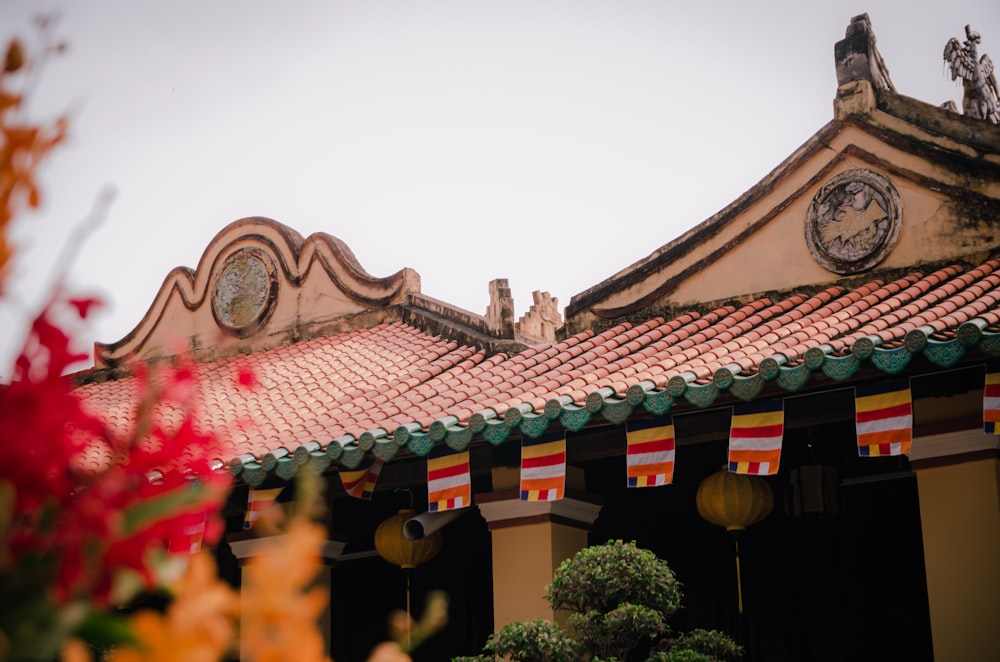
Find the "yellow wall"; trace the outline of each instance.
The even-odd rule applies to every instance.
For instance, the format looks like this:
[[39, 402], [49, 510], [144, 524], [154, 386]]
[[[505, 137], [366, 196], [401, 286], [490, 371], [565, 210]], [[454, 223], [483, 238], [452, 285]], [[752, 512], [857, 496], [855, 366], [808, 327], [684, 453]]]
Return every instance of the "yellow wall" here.
[[494, 629], [498, 630], [508, 623], [537, 618], [551, 620], [556, 616], [544, 598], [545, 588], [551, 582], [554, 569], [566, 558], [571, 556], [587, 545], [587, 532], [578, 528], [547, 522], [496, 529], [493, 532]]
[[925, 561], [935, 659], [939, 662], [1000, 659], [1000, 461], [992, 458], [952, 465], [924, 468], [917, 471]]

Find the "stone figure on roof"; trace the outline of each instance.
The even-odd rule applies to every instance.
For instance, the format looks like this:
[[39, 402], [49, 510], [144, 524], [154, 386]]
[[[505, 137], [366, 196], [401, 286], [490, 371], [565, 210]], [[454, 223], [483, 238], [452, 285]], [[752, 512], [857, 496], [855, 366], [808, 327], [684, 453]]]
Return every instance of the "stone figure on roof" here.
[[1000, 123], [1000, 92], [994, 72], [994, 66], [989, 56], [985, 54], [978, 59], [977, 46], [981, 40], [981, 35], [966, 24], [965, 28], [967, 39], [962, 45], [956, 38], [949, 39], [942, 57], [950, 66], [952, 80], [962, 78], [964, 91], [963, 102], [963, 110], [965, 115], [987, 120], [995, 124]]

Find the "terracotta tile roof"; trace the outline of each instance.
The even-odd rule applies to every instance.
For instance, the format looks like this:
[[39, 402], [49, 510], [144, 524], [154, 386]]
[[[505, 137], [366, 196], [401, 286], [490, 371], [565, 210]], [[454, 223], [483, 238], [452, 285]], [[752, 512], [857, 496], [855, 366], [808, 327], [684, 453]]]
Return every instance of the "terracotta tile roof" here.
[[[876, 280], [851, 289], [835, 285], [811, 295], [794, 294], [780, 300], [761, 298], [741, 306], [727, 305], [705, 313], [688, 312], [670, 320], [657, 317], [638, 324], [623, 323], [599, 333], [585, 331], [556, 344], [535, 346], [515, 355], [493, 355], [437, 337], [400, 322], [301, 342], [249, 355], [198, 364], [197, 427], [220, 435], [226, 443], [218, 458], [253, 485], [273, 471], [287, 478], [301, 465], [312, 462], [324, 469], [335, 461], [356, 467], [364, 450], [389, 460], [404, 449], [423, 456], [436, 442], [463, 449], [476, 434], [498, 444], [514, 431], [535, 436], [556, 420], [568, 429], [581, 429], [596, 413], [617, 424], [639, 409], [658, 414], [680, 405], [709, 406], [727, 393], [744, 400], [754, 399], [771, 381], [789, 392], [804, 388], [814, 372], [842, 381], [867, 365], [891, 374], [901, 372], [915, 353], [940, 366], [955, 365], [969, 349], [1000, 357], [1000, 258], [969, 269], [954, 265], [928, 273], [913, 273], [888, 283]], [[82, 385], [77, 391], [86, 404], [116, 431], [129, 432], [139, 394], [135, 378]], [[243, 366], [252, 369], [260, 383], [256, 389], [240, 387], [236, 375]], [[109, 460], [107, 448], [94, 448], [87, 462], [97, 468]], [[161, 405], [160, 417], [169, 425], [179, 422], [182, 411]]]

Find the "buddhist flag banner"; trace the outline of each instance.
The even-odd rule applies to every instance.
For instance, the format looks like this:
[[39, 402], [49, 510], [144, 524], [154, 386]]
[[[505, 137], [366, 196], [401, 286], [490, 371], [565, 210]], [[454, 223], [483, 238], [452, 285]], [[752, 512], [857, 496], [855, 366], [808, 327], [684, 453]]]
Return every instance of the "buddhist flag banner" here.
[[207, 520], [207, 513], [204, 511], [182, 515], [178, 520], [176, 532], [170, 538], [168, 544], [168, 552], [175, 554], [195, 554], [200, 551], [206, 528]]
[[903, 454], [910, 452], [912, 434], [912, 402], [908, 378], [855, 386], [856, 402], [856, 423], [859, 457], [891, 456]]
[[435, 454], [433, 451], [427, 462], [428, 488], [428, 511], [439, 512], [469, 507], [472, 501], [469, 451], [454, 453], [443, 450]]
[[365, 500], [371, 500], [376, 484], [384, 464], [383, 460], [376, 458], [365, 468], [349, 471], [340, 471], [339, 473], [344, 489], [350, 496]]
[[779, 399], [766, 400], [734, 404], [729, 445], [729, 469], [731, 473], [758, 475], [774, 475], [778, 472], [782, 444], [784, 423], [783, 400]]
[[672, 417], [668, 417], [642, 421], [629, 422], [626, 429], [627, 447], [626, 459], [627, 467], [627, 488], [637, 488], [667, 485], [672, 483], [675, 453], [675, 438]]
[[986, 366], [983, 409], [984, 431], [989, 434], [1000, 434], [1000, 361], [989, 361]]
[[566, 442], [565, 431], [557, 434], [544, 435], [536, 439], [526, 437], [522, 438], [520, 481], [520, 501], [552, 501], [562, 499], [565, 491], [566, 461]]
[[247, 506], [243, 528], [250, 529], [259, 518], [264, 511], [277, 499], [283, 488], [263, 489], [256, 489], [252, 487], [249, 490]]

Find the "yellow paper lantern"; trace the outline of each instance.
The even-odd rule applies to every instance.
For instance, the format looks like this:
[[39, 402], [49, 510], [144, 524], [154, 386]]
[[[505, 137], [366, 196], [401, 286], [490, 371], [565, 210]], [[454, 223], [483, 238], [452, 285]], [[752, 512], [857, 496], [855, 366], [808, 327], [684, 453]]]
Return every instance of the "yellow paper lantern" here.
[[708, 521], [724, 528], [734, 535], [738, 614], [743, 614], [743, 600], [740, 555], [738, 534], [747, 527], [765, 518], [773, 510], [774, 498], [770, 485], [763, 479], [757, 476], [730, 473], [726, 467], [702, 480], [696, 495], [696, 501], [699, 514]]
[[402, 568], [405, 576], [405, 598], [407, 619], [405, 628], [407, 648], [411, 645], [411, 624], [409, 616], [411, 612], [411, 570], [428, 561], [438, 553], [442, 545], [442, 536], [439, 530], [432, 533], [416, 541], [409, 540], [404, 534], [404, 524], [418, 514], [414, 509], [401, 509], [399, 513], [383, 521], [376, 529], [374, 539], [376, 550], [383, 559]]
[[696, 499], [699, 514], [708, 521], [724, 528], [728, 531], [742, 531], [747, 527], [765, 518], [773, 510], [774, 498], [770, 485], [763, 479], [757, 476], [734, 474], [724, 468], [705, 479], [698, 488]]
[[442, 537], [440, 531], [436, 531], [418, 541], [411, 541], [405, 537], [403, 527], [406, 521], [416, 516], [417, 512], [411, 509], [401, 509], [399, 513], [383, 521], [377, 528], [375, 534], [375, 547], [381, 557], [389, 562], [398, 566], [405, 570], [412, 569], [428, 561], [438, 553], [442, 544]]

